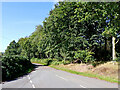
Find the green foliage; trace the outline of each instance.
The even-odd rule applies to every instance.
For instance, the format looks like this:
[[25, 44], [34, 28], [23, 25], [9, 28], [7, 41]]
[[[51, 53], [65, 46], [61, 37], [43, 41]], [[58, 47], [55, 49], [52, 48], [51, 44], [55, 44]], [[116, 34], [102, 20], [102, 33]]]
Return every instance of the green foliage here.
[[68, 60], [66, 61], [65, 62], [63, 59], [62, 64], [66, 65], [71, 63], [72, 62]]
[[65, 60], [61, 61], [57, 60], [58, 59], [54, 59], [48, 58], [50, 59], [46, 58], [48, 59], [43, 59], [33, 58], [32, 57], [31, 62], [35, 63], [39, 63], [44, 65], [48, 65], [46, 66], [50, 65], [54, 65], [65, 64], [63, 65], [68, 64], [70, 63], [70, 61], [66, 60], [68, 61], [63, 61]]
[[30, 61], [31, 56], [30, 52], [31, 54], [31, 41], [30, 43], [29, 39], [25, 41], [23, 49], [25, 51], [25, 55]]
[[19, 44], [14, 41], [16, 40], [13, 40], [9, 45], [5, 51], [5, 55], [19, 55], [20, 53], [19, 49], [17, 48], [19, 48]]
[[[118, 8], [120, 3], [109, 3], [83, 2], [85, 3], [79, 2], [58, 2], [55, 6], [55, 8], [49, 12], [49, 17], [45, 18], [43, 22], [43, 26], [41, 25], [37, 25], [35, 31], [28, 37], [22, 38], [21, 37], [17, 43], [13, 41], [14, 42], [11, 42], [6, 51], [6, 55], [19, 55], [19, 54], [26, 57], [30, 60], [32, 58], [38, 58], [42, 60], [40, 61], [48, 65], [52, 63], [57, 64], [63, 63], [61, 64], [67, 64], [73, 62], [75, 57], [75, 59], [79, 59], [83, 62], [87, 63], [88, 62], [93, 62], [94, 60], [101, 61], [111, 60], [111, 53], [112, 55], [111, 48], [112, 47], [111, 40], [112, 35], [118, 39], [120, 27], [119, 16], [119, 10]], [[119, 56], [120, 50], [119, 51], [120, 40], [116, 46], [117, 56]], [[53, 60], [53, 59], [57, 59], [58, 60]], [[105, 21], [110, 21], [108, 22]]]
[[118, 61], [119, 62], [120, 61], [120, 57], [118, 57], [113, 61]]
[[48, 58], [44, 59], [33, 58], [32, 57], [31, 62], [40, 62], [40, 63], [48, 66], [49, 65], [54, 61], [56, 60]]
[[5, 54], [2, 52], [0, 52], [0, 58]]
[[86, 63], [91, 62], [93, 62], [95, 60], [93, 56], [92, 56], [94, 53], [87, 50], [78, 50], [80, 51], [76, 51], [75, 54], [74, 58], [77, 59], [81, 60], [81, 61]]
[[2, 66], [2, 79], [3, 81], [7, 80], [11, 80], [17, 78], [17, 77], [22, 75], [26, 73], [27, 71], [28, 73], [28, 70], [32, 69], [32, 65], [31, 62], [24, 57], [16, 55], [11, 55], [13, 56], [4, 56], [1, 58], [2, 64], [1, 68]]
[[57, 61], [57, 60], [53, 62], [52, 61], [51, 65], [58, 65], [63, 64], [62, 61]]
[[[112, 36], [113, 34], [118, 35], [119, 35], [118, 29], [119, 30], [118, 24], [115, 25], [115, 21], [119, 22], [118, 21], [118, 17], [119, 13], [117, 12], [119, 11], [117, 8], [119, 4], [117, 3], [113, 3], [114, 5], [110, 3], [103, 3], [87, 2], [83, 3], [79, 2], [60, 2], [56, 4], [54, 9], [49, 12], [49, 17], [45, 18], [43, 22], [43, 26], [40, 25], [36, 26], [36, 30], [26, 39], [28, 40], [23, 41], [22, 48], [23, 46], [21, 54], [27, 56], [25, 57], [33, 58], [31, 57], [43, 59], [46, 58], [52, 58], [58, 59], [58, 61], [66, 62], [66, 60], [70, 61], [71, 63], [74, 59], [74, 54], [75, 51], [88, 49], [92, 52], [94, 52], [94, 56], [98, 61], [102, 60], [106, 60], [111, 58], [111, 50], [106, 47], [108, 47], [112, 48], [108, 43], [112, 40], [108, 39], [111, 37], [104, 37], [107, 36]], [[90, 61], [91, 57], [89, 54], [85, 59], [84, 61], [86, 62]], [[109, 20], [109, 18], [111, 23], [107, 23], [106, 20]], [[112, 8], [112, 12], [107, 8]], [[29, 43], [25, 43], [28, 42], [29, 40]], [[117, 52], [119, 52], [118, 49]]]
[[48, 58], [49, 59], [43, 59], [43, 61], [47, 66], [51, 64], [52, 62], [52, 60]]

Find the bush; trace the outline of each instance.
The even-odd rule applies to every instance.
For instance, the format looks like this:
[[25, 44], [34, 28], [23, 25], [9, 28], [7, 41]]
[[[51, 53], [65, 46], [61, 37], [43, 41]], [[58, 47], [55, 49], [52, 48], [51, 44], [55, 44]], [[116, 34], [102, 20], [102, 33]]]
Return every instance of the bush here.
[[47, 65], [47, 66], [51, 64], [53, 60], [49, 58], [47, 59], [39, 59], [36, 58], [31, 60], [33, 62], [40, 62], [42, 64]]
[[53, 65], [58, 65], [62, 64], [62, 61], [56, 61], [58, 60], [52, 62]]
[[87, 50], [78, 50], [80, 51], [76, 51], [75, 54], [74, 58], [77, 59], [78, 59], [85, 63], [91, 62], [95, 61], [94, 57], [91, 55], [94, 54], [94, 53]]
[[67, 61], [69, 60], [65, 61], [63, 59], [62, 64], [67, 65], [68, 63], [69, 65], [71, 61]]
[[118, 57], [113, 61], [120, 61], [120, 57]]
[[51, 65], [57, 65], [62, 64], [62, 61], [58, 61], [58, 60], [53, 58], [53, 59], [50, 58], [46, 59], [40, 59], [34, 58], [30, 60], [33, 62], [38, 62], [44, 65], [48, 65], [46, 66]]
[[72, 61], [66, 60], [67, 61], [62, 60], [64, 61], [60, 61], [54, 58], [52, 60], [51, 58], [45, 59], [41, 59], [33, 58], [32, 57], [31, 62], [36, 63], [34, 62], [38, 63], [36, 62], [43, 64], [44, 65], [48, 65], [46, 66], [51, 65], [55, 65], [64, 64], [65, 65], [70, 63]]
[[4, 56], [1, 58], [2, 64], [1, 68], [2, 66], [2, 81], [9, 80], [11, 80], [20, 76], [24, 74], [28, 71], [31, 70], [29, 69], [33, 67], [32, 66], [31, 62], [24, 57], [16, 55], [17, 56], [13, 55], [15, 56]]

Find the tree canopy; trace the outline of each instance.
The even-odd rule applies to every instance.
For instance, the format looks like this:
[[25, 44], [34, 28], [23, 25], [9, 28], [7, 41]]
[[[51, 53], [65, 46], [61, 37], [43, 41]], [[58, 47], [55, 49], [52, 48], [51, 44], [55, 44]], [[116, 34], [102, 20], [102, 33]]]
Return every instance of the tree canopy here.
[[[23, 55], [30, 59], [31, 58], [54, 58], [58, 60], [59, 61], [67, 61], [65, 60], [72, 62], [77, 59], [80, 59], [84, 62], [88, 62], [96, 60], [97, 61], [101, 61], [112, 60], [112, 54], [114, 52], [117, 52], [115, 53], [117, 57], [120, 57], [120, 46], [119, 48], [120, 43], [119, 39], [120, 33], [120, 12], [119, 8], [120, 6], [120, 2], [68, 2], [60, 2], [56, 4], [54, 9], [49, 12], [49, 17], [45, 18], [43, 22], [43, 26], [41, 25], [36, 26], [36, 30], [28, 37], [18, 39], [20, 40], [16, 43], [15, 41], [11, 42], [7, 49], [5, 53], [8, 54], [18, 54]], [[114, 42], [118, 42], [115, 46]], [[80, 58], [84, 57], [84, 61]], [[113, 51], [112, 53], [112, 46], [113, 47]], [[117, 48], [115, 50], [114, 47], [115, 47]], [[114, 40], [111, 38], [115, 38]]]

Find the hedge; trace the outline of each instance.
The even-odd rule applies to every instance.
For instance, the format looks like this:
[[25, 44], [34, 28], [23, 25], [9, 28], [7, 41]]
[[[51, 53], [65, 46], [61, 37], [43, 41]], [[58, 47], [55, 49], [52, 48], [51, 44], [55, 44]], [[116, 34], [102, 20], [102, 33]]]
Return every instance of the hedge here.
[[16, 78], [22, 75], [23, 75], [33, 68], [33, 66], [29, 60], [24, 57], [16, 55], [12, 56], [4, 56], [0, 59], [2, 62], [2, 67], [1, 65], [2, 69], [2, 81], [11, 80]]

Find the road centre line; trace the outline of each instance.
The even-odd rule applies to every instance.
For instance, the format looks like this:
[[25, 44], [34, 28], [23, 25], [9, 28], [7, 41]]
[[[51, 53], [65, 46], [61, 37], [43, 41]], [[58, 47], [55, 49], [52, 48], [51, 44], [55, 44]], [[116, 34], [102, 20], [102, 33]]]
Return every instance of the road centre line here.
[[68, 80], [60, 76], [56, 75], [58, 77], [66, 81], [68, 81]]
[[28, 80], [29, 78], [31, 85], [32, 83], [32, 87], [35, 88], [34, 84], [33, 84], [32, 80], [30, 80], [30, 76], [28, 74]]
[[83, 88], [87, 88], [85, 87], [81, 85], [79, 85]]
[[[58, 75], [55, 75], [58, 77], [66, 81], [68, 81], [68, 80]], [[81, 85], [80, 86], [80, 87], [85, 88], [87, 88]]]
[[34, 84], [32, 84], [32, 87], [35, 88]]
[[31, 83], [32, 83], [31, 79], [30, 82]]

